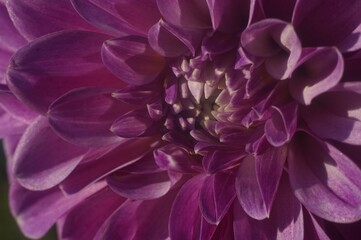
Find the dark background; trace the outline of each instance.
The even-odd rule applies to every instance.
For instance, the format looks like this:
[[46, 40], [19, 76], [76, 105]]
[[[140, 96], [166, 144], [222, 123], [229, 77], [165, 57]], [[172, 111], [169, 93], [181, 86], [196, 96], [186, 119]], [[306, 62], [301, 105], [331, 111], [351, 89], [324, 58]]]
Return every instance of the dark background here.
[[[24, 236], [19, 229], [13, 217], [11, 216], [8, 203], [8, 186], [6, 170], [6, 161], [4, 155], [2, 146], [2, 142], [0, 142], [0, 240], [25, 240], [29, 239]], [[55, 240], [56, 238], [55, 227], [42, 239], [45, 240]]]

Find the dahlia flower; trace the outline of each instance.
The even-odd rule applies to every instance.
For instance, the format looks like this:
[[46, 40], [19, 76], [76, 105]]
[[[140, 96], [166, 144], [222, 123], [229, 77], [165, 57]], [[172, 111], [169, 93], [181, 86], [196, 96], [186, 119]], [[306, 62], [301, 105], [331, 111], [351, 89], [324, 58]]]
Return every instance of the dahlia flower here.
[[361, 207], [361, 0], [284, 0], [280, 1], [246, 0], [1, 0], [0, 5], [1, 29], [0, 44], [0, 135], [4, 140], [10, 185], [10, 208], [22, 232], [29, 238], [39, 239], [56, 223], [59, 239], [180, 239], [357, 239], [360, 233]]

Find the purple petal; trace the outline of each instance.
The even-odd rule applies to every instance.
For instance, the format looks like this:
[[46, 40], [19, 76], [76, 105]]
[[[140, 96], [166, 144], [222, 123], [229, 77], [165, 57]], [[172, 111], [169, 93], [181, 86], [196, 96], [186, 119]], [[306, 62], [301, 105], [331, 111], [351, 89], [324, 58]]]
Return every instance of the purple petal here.
[[25, 130], [27, 126], [27, 124], [22, 121], [19, 121], [19, 120], [15, 118], [0, 106], [0, 137], [2, 138], [8, 136], [19, 134], [22, 134]]
[[242, 33], [241, 42], [246, 51], [257, 57], [267, 58], [265, 62], [265, 66], [268, 73], [274, 78], [283, 80], [289, 77], [293, 71], [301, 54], [301, 43], [292, 25], [286, 22], [274, 19], [268, 19], [256, 23], [250, 26]]
[[215, 173], [222, 170], [229, 168], [237, 164], [240, 160], [246, 156], [246, 154], [243, 150], [241, 151], [232, 151], [216, 150], [214, 151], [210, 151], [204, 156], [203, 161], [203, 166], [205, 170], [209, 173]]
[[192, 239], [210, 239], [206, 237], [212, 234], [215, 229], [213, 225], [209, 225], [202, 217], [199, 209], [199, 195], [205, 176], [203, 175], [198, 175], [198, 176], [191, 178], [188, 182], [184, 184], [180, 191], [179, 191], [175, 200], [173, 204], [170, 216], [169, 225], [169, 232], [170, 238], [175, 240]]
[[[112, 34], [115, 36], [123, 36], [131, 34], [139, 34], [138, 29], [134, 28], [131, 24], [126, 22], [128, 20], [130, 21], [129, 17], [123, 20], [117, 7], [121, 7], [117, 4], [122, 4], [122, 1], [108, 0], [71, 0], [72, 4], [78, 13], [82, 17], [98, 29]], [[134, 3], [128, 3], [129, 7], [133, 8]]]
[[274, 18], [281, 19], [285, 21], [290, 22], [291, 20], [294, 7], [296, 0], [280, 0], [273, 2], [265, 0], [260, 0], [261, 4], [266, 18]]
[[330, 144], [321, 142], [304, 133], [299, 133], [289, 147], [288, 160], [290, 180], [294, 193], [301, 203], [310, 211], [314, 214], [322, 218], [333, 222], [344, 223], [355, 221], [361, 219], [361, 170], [346, 156]]
[[130, 239], [134, 240], [153, 239], [166, 239], [169, 237], [168, 228], [168, 220], [171, 208], [175, 196], [175, 190], [156, 200], [138, 201], [127, 201], [116, 211], [112, 215], [102, 226], [95, 237], [94, 240], [113, 239]]
[[193, 172], [192, 167], [192, 159], [189, 152], [185, 149], [177, 145], [173, 144], [168, 144], [164, 146], [155, 150], [154, 153], [154, 157], [155, 161], [159, 167], [169, 170], [179, 172], [184, 172], [186, 173]]
[[206, 0], [185, 1], [186, 0], [157, 0], [158, 7], [160, 12], [166, 21], [173, 25], [181, 28], [190, 29], [202, 29], [211, 27], [211, 23], [208, 9], [207, 5]]
[[48, 112], [49, 122], [52, 127], [60, 136], [73, 144], [91, 146], [99, 146], [114, 143], [121, 139], [110, 131], [110, 128], [114, 120], [121, 114], [133, 109], [133, 106], [124, 103], [116, 100], [109, 95], [115, 90], [109, 89], [87, 88], [82, 88], [71, 91], [56, 100], [50, 107]]
[[[82, 240], [86, 240], [94, 238], [95, 235], [104, 222], [125, 200], [125, 199], [114, 193], [109, 189], [105, 188], [86, 199], [77, 205], [62, 219], [58, 220], [58, 226], [59, 236], [64, 240], [69, 240], [73, 239]], [[103, 207], [98, 207], [101, 205]], [[77, 223], [81, 222], [81, 224]]]
[[292, 102], [280, 108], [273, 106], [274, 112], [271, 118], [267, 120], [264, 127], [265, 135], [270, 144], [276, 147], [279, 147], [290, 141], [292, 137], [296, 130], [297, 125], [298, 111], [298, 105], [296, 102]]
[[[61, 182], [70, 174], [80, 161], [86, 149], [72, 145], [64, 141], [57, 136], [48, 125], [47, 121], [44, 117], [39, 117], [32, 123], [22, 137], [20, 141], [14, 156], [14, 173], [21, 185], [31, 190], [44, 190], [53, 187]], [[62, 154], [59, 154], [59, 149], [62, 149]]]
[[249, 1], [227, 0], [220, 1], [212, 0], [207, 0], [207, 2], [210, 12], [213, 28], [215, 30], [226, 32], [237, 32], [241, 30], [246, 26], [248, 19]]
[[144, 174], [129, 174], [125, 173], [121, 171], [121, 170], [112, 174], [106, 178], [109, 186], [113, 191], [122, 196], [126, 198], [137, 200], [146, 200], [158, 198], [166, 194], [170, 189], [172, 185], [168, 175], [168, 172], [166, 171], [156, 173]]
[[316, 48], [314, 49], [306, 49], [301, 59], [298, 64], [297, 68], [292, 75], [291, 79], [289, 82], [289, 89], [292, 96], [299, 102], [308, 106], [311, 103], [312, 99], [334, 87], [340, 80], [343, 74], [344, 66], [343, 58], [340, 52], [335, 48]]
[[69, 197], [65, 197], [59, 189], [55, 188], [44, 191], [30, 191], [23, 188], [15, 182], [13, 182], [10, 187], [10, 207], [12, 212], [16, 218], [22, 231], [27, 237], [39, 239], [45, 235], [45, 234], [59, 218], [68, 212], [72, 208], [89, 196], [100, 190], [105, 185], [100, 183], [95, 185], [76, 195]]
[[100, 54], [100, 49], [102, 44], [109, 36], [92, 32], [78, 31], [62, 31], [39, 38], [28, 45], [19, 50], [13, 57], [7, 73], [7, 78], [9, 87], [16, 96], [23, 102], [33, 109], [42, 113], [46, 113], [50, 104], [59, 97], [70, 90], [75, 88], [91, 86], [114, 87], [121, 88], [124, 84], [106, 70], [102, 62]]
[[149, 84], [143, 85], [138, 86], [130, 85], [113, 93], [112, 94], [113, 97], [126, 103], [133, 104], [145, 105], [150, 103], [154, 103], [156, 101], [161, 98], [161, 94], [162, 88], [161, 84], [156, 81]]
[[200, 200], [199, 204], [200, 210], [203, 216], [210, 224], [214, 224], [218, 225], [223, 218], [227, 212], [233, 201], [236, 195], [234, 189], [235, 185], [234, 184], [235, 180], [234, 176], [228, 174], [222, 173], [219, 173], [206, 177], [201, 188], [200, 193]]
[[113, 133], [123, 138], [130, 138], [142, 136], [150, 136], [159, 134], [159, 128], [153, 127], [152, 126], [154, 122], [150, 117], [148, 113], [147, 109], [136, 109], [138, 110], [131, 111], [123, 115], [115, 120], [111, 126], [110, 129]]
[[361, 2], [355, 1], [342, 2], [337, 0], [317, 0], [310, 2], [306, 0], [297, 0], [293, 14], [292, 22], [301, 38], [304, 46], [331, 46], [336, 45], [342, 41], [347, 36], [361, 23], [361, 16], [358, 11], [361, 7]]
[[151, 26], [158, 22], [161, 18], [157, 5], [156, 0], [139, 0], [135, 1], [121, 0], [116, 0], [114, 4], [115, 9], [117, 10], [120, 17], [126, 22], [134, 29], [145, 36], [147, 36], [149, 30]]
[[127, 37], [105, 41], [102, 47], [102, 58], [104, 63], [110, 71], [120, 79], [130, 84], [139, 85], [143, 85], [153, 81], [160, 73], [163, 69], [165, 64], [164, 58], [158, 55], [148, 44], [147, 39], [134, 36]]
[[339, 44], [338, 47], [339, 48], [341, 52], [345, 53], [346, 52], [352, 52], [361, 49], [361, 23], [356, 29]]
[[[65, 0], [59, 0], [54, 2], [50, 2], [46, 0], [36, 0], [32, 1], [22, 0], [13, 0], [11, 1], [7, 1], [6, 5], [11, 18], [14, 24], [21, 34], [28, 40], [32, 40], [43, 35], [67, 29], [94, 30], [91, 26], [86, 23], [76, 12], [69, 1]], [[42, 23], [40, 28], [38, 23]]]
[[[104, 177], [110, 173], [129, 165], [134, 162], [141, 159], [150, 151], [152, 150], [151, 146], [157, 142], [157, 139], [151, 138], [140, 138], [138, 139], [124, 140], [119, 144], [105, 147], [105, 149], [99, 149], [101, 155], [96, 154], [95, 157], [92, 152], [84, 157], [84, 159], [74, 170], [61, 184], [61, 188], [68, 194], [73, 194], [79, 191], [89, 185]], [[120, 159], [119, 156], [123, 156]]]

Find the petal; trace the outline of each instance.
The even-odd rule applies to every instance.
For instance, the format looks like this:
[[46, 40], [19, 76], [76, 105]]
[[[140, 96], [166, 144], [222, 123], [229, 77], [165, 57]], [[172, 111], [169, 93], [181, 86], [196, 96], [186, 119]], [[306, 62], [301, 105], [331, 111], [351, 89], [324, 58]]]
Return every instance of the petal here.
[[[14, 156], [14, 173], [21, 185], [31, 190], [44, 190], [53, 187], [61, 182], [70, 174], [80, 161], [86, 149], [72, 145], [64, 141], [57, 136], [48, 125], [47, 120], [42, 117], [38, 117], [29, 127], [22, 137], [19, 143]], [[59, 149], [62, 149], [62, 154], [59, 154]]]
[[193, 160], [189, 153], [186, 149], [174, 144], [168, 144], [160, 148], [157, 148], [154, 152], [154, 157], [155, 161], [159, 167], [169, 170], [179, 172], [184, 172], [186, 173], [193, 172], [192, 167]]
[[315, 49], [306, 49], [301, 59], [298, 64], [297, 68], [292, 75], [291, 79], [289, 82], [289, 89], [292, 96], [299, 102], [308, 106], [311, 103], [312, 99], [334, 87], [341, 79], [344, 69], [344, 64], [342, 54], [335, 48], [317, 48]]
[[92, 32], [78, 31], [63, 31], [41, 37], [19, 50], [13, 57], [7, 73], [7, 79], [9, 87], [14, 94], [23, 102], [33, 109], [41, 113], [46, 113], [50, 104], [59, 97], [70, 90], [76, 88], [90, 86], [115, 87], [121, 88], [124, 84], [107, 71], [104, 66], [101, 59], [100, 52], [101, 45], [109, 36]]
[[14, 117], [1, 107], [0, 108], [0, 137], [2, 138], [8, 136], [19, 134], [22, 134], [25, 130], [27, 126], [28, 125], [21, 121], [20, 121]]
[[265, 16], [265, 18], [275, 18], [283, 20], [289, 22], [291, 21], [293, 11], [296, 0], [279, 0], [275, 2], [271, 2], [266, 0], [261, 0], [262, 9], [263, 9]]
[[222, 173], [218, 173], [213, 175], [206, 177], [201, 188], [200, 193], [200, 200], [199, 204], [200, 210], [203, 216], [210, 224], [214, 224], [218, 225], [221, 221], [227, 212], [233, 201], [236, 195], [234, 188], [234, 184], [235, 180], [234, 176], [228, 174]]
[[121, 139], [111, 132], [110, 128], [113, 122], [119, 115], [132, 109], [133, 109], [133, 106], [121, 102], [111, 97], [111, 93], [115, 90], [111, 89], [85, 88], [81, 88], [69, 92], [56, 100], [49, 108], [48, 114], [49, 122], [52, 127], [61, 137], [70, 142], [77, 145], [96, 146], [106, 145], [117, 142]]
[[87, 20], [90, 24], [103, 31], [119, 37], [131, 34], [139, 34], [136, 29], [126, 22], [127, 19], [123, 20], [121, 16], [119, 11], [117, 10], [118, 4], [122, 4], [121, 1], [109, 0], [71, 0], [72, 4], [80, 16]]
[[85, 191], [71, 197], [65, 197], [59, 189], [55, 188], [44, 191], [30, 191], [23, 188], [15, 182], [13, 182], [10, 187], [10, 207], [13, 214], [16, 218], [19, 225], [22, 231], [27, 237], [37, 239], [43, 237], [46, 233], [58, 219], [79, 203], [91, 195], [103, 188], [104, 184], [99, 183], [85, 190]]
[[158, 198], [166, 194], [170, 190], [171, 186], [171, 182], [168, 175], [167, 171], [157, 173], [143, 174], [129, 174], [125, 173], [121, 171], [121, 170], [112, 174], [106, 178], [109, 186], [113, 191], [122, 196], [126, 198], [137, 200], [146, 200]]
[[361, 2], [355, 1], [341, 2], [337, 0], [316, 0], [311, 3], [306, 0], [297, 0], [293, 15], [292, 22], [300, 36], [301, 39], [304, 46], [331, 46], [336, 45], [342, 41], [347, 36], [361, 23], [361, 17], [359, 13], [359, 10], [361, 6]]
[[152, 151], [152, 145], [157, 143], [157, 139], [151, 138], [140, 138], [138, 139], [124, 140], [119, 144], [105, 147], [105, 149], [100, 149], [101, 156], [90, 154], [86, 155], [83, 160], [65, 180], [61, 184], [62, 190], [69, 194], [73, 194], [79, 191], [85, 187], [103, 178], [107, 175], [121, 168], [123, 168], [143, 158], [148, 153]]
[[76, 12], [69, 1], [65, 0], [59, 0], [55, 2], [50, 2], [46, 0], [35, 0], [33, 1], [19, 0], [6, 1], [6, 5], [11, 18], [15, 26], [26, 40], [31, 40], [49, 33], [67, 29], [73, 29], [94, 30], [91, 26], [86, 23]]
[[173, 191], [158, 199], [145, 201], [127, 201], [116, 211], [112, 215], [102, 226], [95, 237], [94, 240], [113, 239], [131, 239], [135, 240], [152, 239], [166, 239], [169, 237], [168, 230], [168, 220], [172, 204], [176, 193]]
[[241, 35], [241, 42], [246, 51], [257, 57], [267, 58], [265, 64], [267, 72], [274, 78], [283, 80], [289, 77], [295, 68], [299, 58], [301, 55], [301, 43], [297, 35], [295, 30], [291, 24], [275, 19], [268, 19], [256, 23], [248, 27]]
[[148, 83], [154, 81], [163, 69], [165, 65], [165, 61], [163, 57], [159, 56], [148, 44], [147, 39], [134, 36], [130, 36], [122, 38], [109, 40], [104, 43], [102, 47], [102, 58], [104, 63], [110, 71], [120, 79], [130, 84], [139, 85], [143, 85]]
[[241, 30], [246, 26], [248, 19], [248, 15], [249, 3], [248, 1], [228, 0], [219, 1], [213, 0], [207, 0], [208, 5], [212, 21], [213, 29], [225, 32], [237, 32]]
[[297, 125], [298, 111], [298, 105], [296, 102], [292, 102], [280, 108], [273, 106], [274, 112], [269, 120], [267, 120], [264, 127], [265, 135], [270, 144], [276, 147], [279, 147], [290, 141], [292, 137], [296, 130]]
[[160, 12], [166, 21], [173, 25], [181, 28], [190, 29], [201, 29], [210, 27], [211, 23], [207, 6], [206, 0], [196, 0], [192, 1], [180, 0], [157, 0], [157, 4]]
[[[104, 222], [125, 200], [125, 199], [114, 193], [109, 189], [105, 188], [86, 199], [77, 205], [62, 219], [58, 223], [58, 229], [61, 239], [66, 240], [84, 240], [93, 239], [98, 230]], [[103, 207], [98, 207], [101, 205]], [[81, 224], [77, 223], [81, 222]]]
[[241, 151], [229, 151], [219, 150], [215, 150], [213, 151], [209, 151], [204, 157], [202, 162], [203, 164], [204, 169], [209, 173], [215, 173], [226, 169], [236, 165], [236, 164], [240, 162], [240, 160], [246, 156], [246, 154], [243, 150]]
[[294, 193], [301, 203], [310, 211], [314, 214], [329, 221], [341, 223], [353, 222], [361, 218], [361, 170], [346, 156], [330, 144], [321, 142], [304, 133], [299, 133], [289, 147], [288, 156], [288, 160], [290, 180]]
[[139, 0], [135, 1], [121, 0], [116, 0], [114, 4], [115, 9], [118, 11], [119, 16], [135, 30], [145, 36], [147, 36], [149, 30], [151, 26], [158, 22], [161, 18], [157, 5], [156, 0]]
[[159, 82], [155, 81], [149, 84], [137, 86], [134, 85], [130, 85], [122, 89], [120, 89], [113, 93], [112, 94], [113, 97], [126, 103], [144, 105], [153, 103], [159, 99], [161, 98], [162, 86]]
[[214, 225], [209, 225], [203, 218], [200, 212], [199, 207], [199, 195], [205, 176], [203, 175], [199, 175], [192, 178], [186, 183], [182, 187], [173, 203], [172, 209], [170, 214], [169, 227], [169, 235], [172, 240], [195, 239], [210, 239], [210, 235], [212, 235], [215, 229]]

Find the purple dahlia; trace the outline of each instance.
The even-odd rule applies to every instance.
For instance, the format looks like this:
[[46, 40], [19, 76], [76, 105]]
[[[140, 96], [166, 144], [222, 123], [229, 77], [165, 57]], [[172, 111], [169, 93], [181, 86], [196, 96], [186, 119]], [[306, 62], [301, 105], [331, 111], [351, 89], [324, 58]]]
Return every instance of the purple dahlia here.
[[0, 135], [4, 140], [10, 186], [10, 208], [22, 232], [29, 238], [40, 238], [56, 223], [59, 239], [180, 239], [356, 239], [360, 236], [361, 210], [361, 0], [286, 0], [278, 1], [254, 0], [75, 0], [1, 0], [0, 5], [1, 29], [0, 44]]

